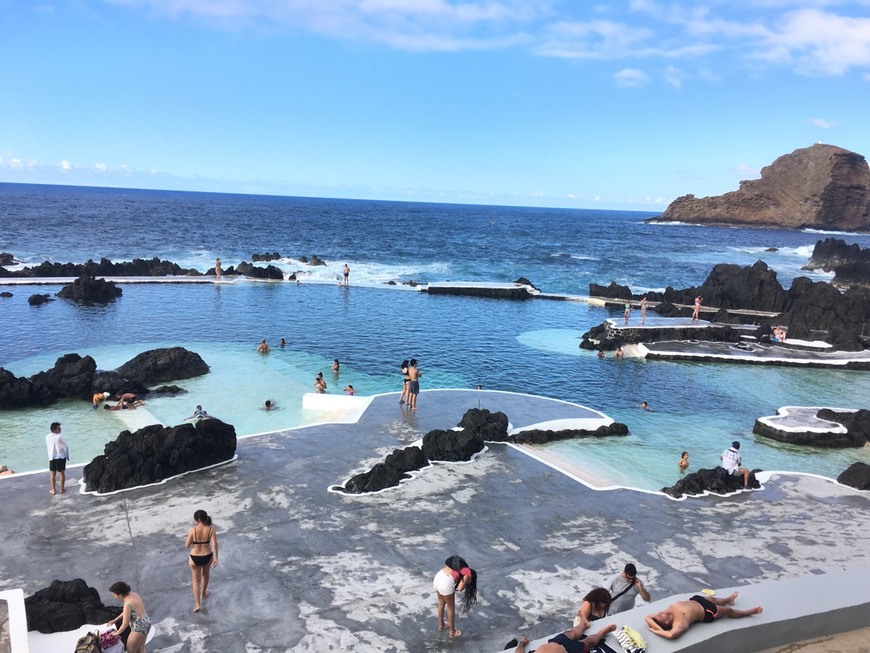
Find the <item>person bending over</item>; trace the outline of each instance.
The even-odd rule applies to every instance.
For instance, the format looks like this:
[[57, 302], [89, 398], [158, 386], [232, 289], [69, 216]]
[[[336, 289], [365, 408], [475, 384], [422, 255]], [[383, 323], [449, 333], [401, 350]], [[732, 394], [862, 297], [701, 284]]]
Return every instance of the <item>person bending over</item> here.
[[740, 618], [761, 613], [764, 609], [759, 606], [746, 610], [738, 610], [732, 607], [737, 596], [735, 592], [725, 599], [695, 595], [684, 601], [675, 602], [663, 611], [646, 617], [645, 620], [650, 631], [666, 639], [675, 639], [685, 632], [695, 623], [710, 623], [724, 616], [732, 618]]

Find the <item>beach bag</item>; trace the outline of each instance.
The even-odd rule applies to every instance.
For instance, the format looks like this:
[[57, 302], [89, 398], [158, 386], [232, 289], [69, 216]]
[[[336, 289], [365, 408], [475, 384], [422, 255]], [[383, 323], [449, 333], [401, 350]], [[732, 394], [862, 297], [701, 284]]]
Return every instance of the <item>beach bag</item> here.
[[628, 626], [624, 626], [613, 632], [621, 647], [628, 653], [645, 653], [647, 644], [639, 632]]
[[100, 636], [100, 646], [102, 653], [123, 653], [123, 644], [117, 630], [112, 629], [101, 633]]
[[101, 653], [100, 638], [99, 634], [96, 632], [88, 632], [78, 640], [73, 653]]

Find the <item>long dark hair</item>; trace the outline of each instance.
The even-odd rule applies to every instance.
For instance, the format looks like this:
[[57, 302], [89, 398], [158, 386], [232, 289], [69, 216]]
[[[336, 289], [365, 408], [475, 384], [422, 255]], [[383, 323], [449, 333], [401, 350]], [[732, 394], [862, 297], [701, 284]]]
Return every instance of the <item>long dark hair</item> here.
[[464, 597], [462, 605], [462, 612], [467, 613], [477, 600], [477, 572], [473, 569], [469, 569], [470, 573], [470, 577], [464, 589]]
[[194, 512], [194, 520], [199, 522], [206, 526], [212, 526], [212, 520], [210, 516], [203, 510], [201, 509]]
[[584, 602], [588, 601], [592, 606], [594, 611], [596, 607], [602, 606], [605, 616], [612, 602], [612, 598], [611, 595], [607, 589], [599, 587], [592, 590], [581, 600]]
[[401, 365], [401, 369], [403, 370], [408, 367], [409, 363], [410, 362], [406, 359], [402, 361]]
[[477, 602], [477, 573], [474, 569], [470, 569], [465, 559], [458, 555], [454, 555], [445, 560], [445, 565], [455, 571], [459, 572], [464, 568], [469, 568], [470, 576], [464, 590], [464, 597], [461, 609], [463, 613], [467, 612]]

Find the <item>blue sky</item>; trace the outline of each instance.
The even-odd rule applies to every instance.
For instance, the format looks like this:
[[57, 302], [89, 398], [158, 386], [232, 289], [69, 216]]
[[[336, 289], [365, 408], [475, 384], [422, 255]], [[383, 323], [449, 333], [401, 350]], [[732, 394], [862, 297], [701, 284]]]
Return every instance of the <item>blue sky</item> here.
[[661, 211], [674, 197], [687, 193], [703, 196], [731, 191], [779, 156], [821, 140], [870, 157], [870, 0], [615, 1], [489, 0], [0, 0], [0, 181], [428, 201]]

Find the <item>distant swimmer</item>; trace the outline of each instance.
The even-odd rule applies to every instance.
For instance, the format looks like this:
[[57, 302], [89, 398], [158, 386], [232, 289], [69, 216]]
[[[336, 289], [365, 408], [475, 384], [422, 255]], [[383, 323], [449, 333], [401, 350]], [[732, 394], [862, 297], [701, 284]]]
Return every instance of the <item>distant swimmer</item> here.
[[268, 411], [273, 410], [277, 408], [277, 406], [274, 402], [270, 400], [266, 400], [261, 408]]
[[221, 281], [222, 275], [222, 266], [220, 258], [216, 258], [215, 263], [214, 269], [216, 278], [216, 281]]
[[648, 300], [645, 295], [640, 302], [641, 318], [640, 323], [643, 324], [645, 323], [645, 319], [648, 306]]
[[279, 342], [279, 346], [280, 348], [284, 348], [286, 344], [285, 338], [282, 337]]
[[345, 263], [343, 268], [343, 272], [344, 284], [346, 287], [349, 283], [349, 278], [350, 270], [349, 266]]
[[257, 347], [257, 351], [260, 353], [269, 353], [270, 349], [265, 338], [261, 340], [261, 341]]
[[191, 417], [192, 419], [207, 418], [209, 417], [208, 413], [205, 411], [201, 405], [197, 405]]
[[322, 372], [319, 372], [314, 382], [314, 386], [317, 392], [321, 394], [325, 393], [327, 390], [327, 383], [323, 377]]
[[627, 324], [630, 318], [632, 307], [631, 301], [630, 300], [625, 303], [624, 318], [624, 324]]
[[618, 358], [622, 358], [624, 357], [624, 353], [621, 347], [617, 345], [615, 352], [615, 357]]
[[344, 392], [348, 395], [350, 396], [354, 396], [355, 395], [355, 391], [352, 385], [349, 385], [344, 388]]
[[687, 451], [683, 451], [680, 459], [678, 463], [679, 469], [684, 472], [689, 466], [689, 455]]
[[642, 410], [644, 410], [649, 411], [650, 409], [647, 402], [646, 401], [642, 401], [640, 406]]
[[603, 359], [606, 358], [606, 354], [604, 350], [605, 349], [599, 349], [597, 356], [599, 359]]
[[701, 295], [695, 297], [693, 312], [692, 317], [693, 321], [699, 320], [700, 313], [702, 301]]
[[340, 371], [340, 363], [339, 359], [334, 359], [331, 366], [332, 372], [336, 373], [337, 375]]

